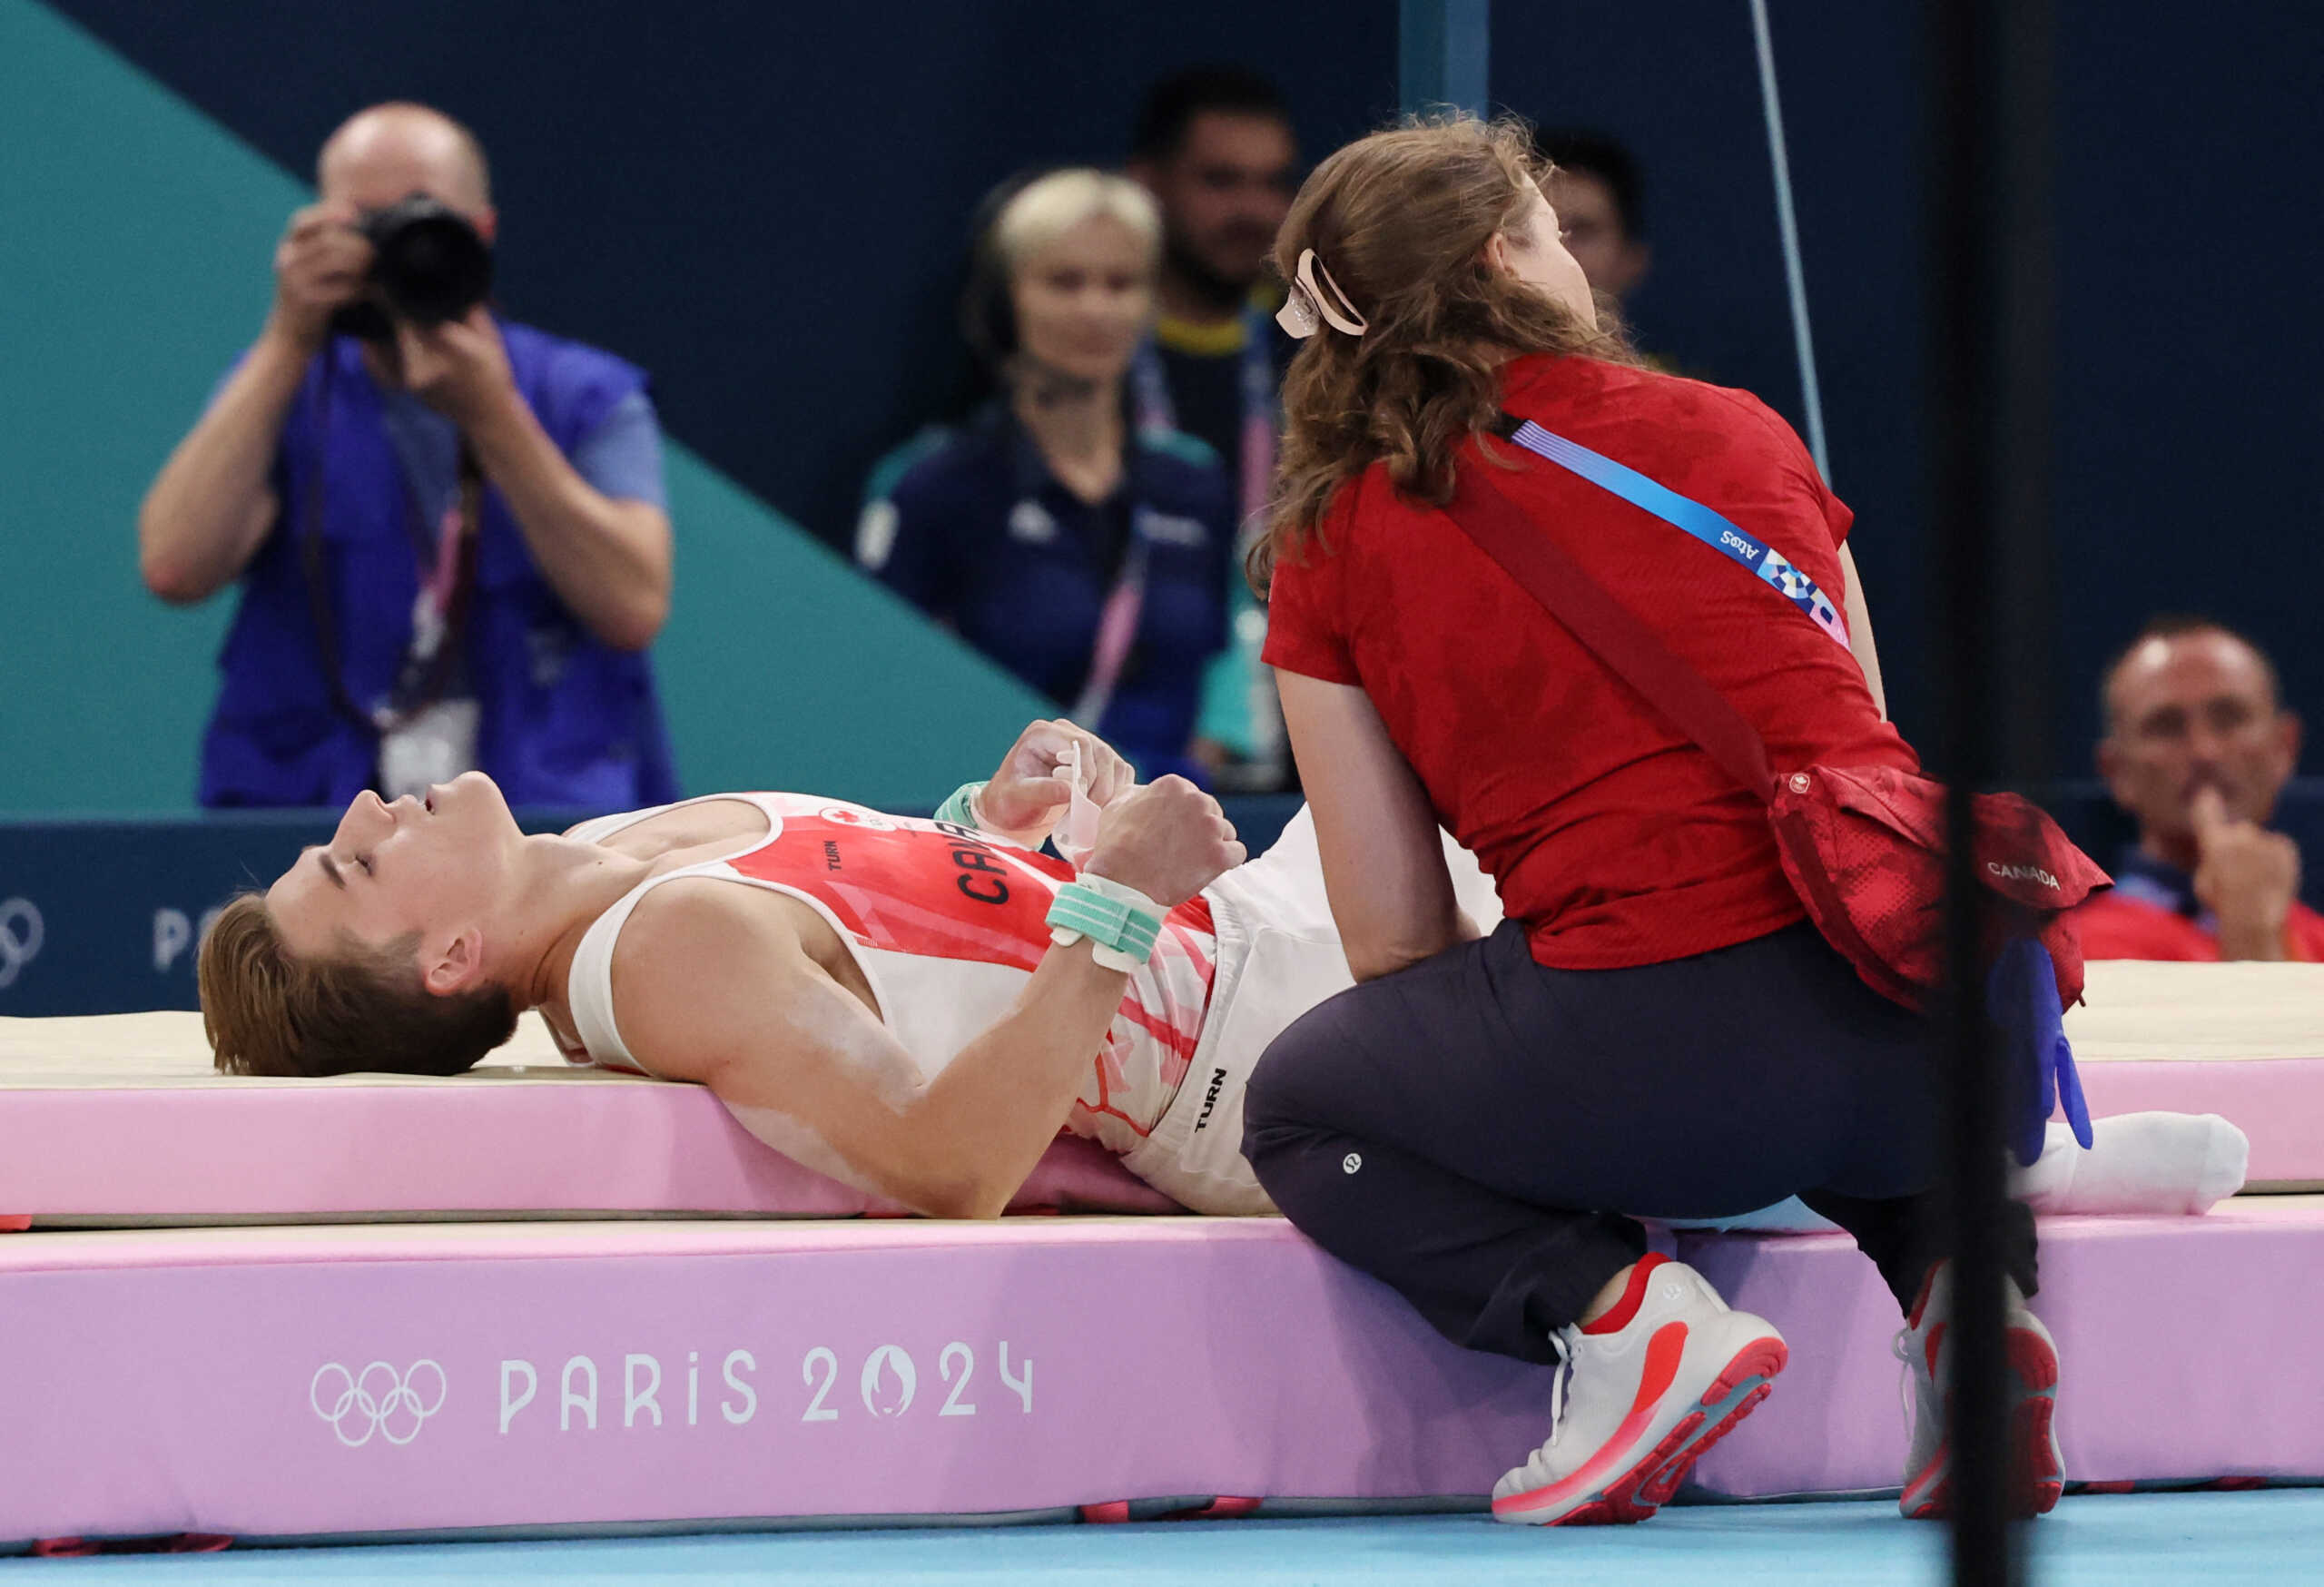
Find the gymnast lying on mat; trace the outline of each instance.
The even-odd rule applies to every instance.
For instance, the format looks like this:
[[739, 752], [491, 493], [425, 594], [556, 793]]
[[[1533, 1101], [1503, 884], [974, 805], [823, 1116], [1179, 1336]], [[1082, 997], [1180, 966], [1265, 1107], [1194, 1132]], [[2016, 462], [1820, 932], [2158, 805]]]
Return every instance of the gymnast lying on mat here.
[[[462, 1071], [509, 1038], [518, 1012], [537, 1008], [570, 1060], [707, 1084], [753, 1134], [800, 1163], [933, 1216], [990, 1217], [1005, 1207], [1061, 1129], [1098, 1140], [1146, 1181], [1201, 1213], [1271, 1211], [1241, 1151], [1244, 1080], [1270, 1040], [1303, 1012], [1351, 984], [1305, 812], [1265, 856], [1250, 862], [1214, 800], [1178, 778], [1135, 787], [1127, 765], [1096, 736], [1062, 721], [1029, 725], [990, 782], [959, 792], [934, 820], [905, 819], [812, 795], [738, 793], [601, 819], [561, 835], [524, 835], [491, 780], [470, 773], [418, 800], [358, 796], [328, 844], [308, 850], [267, 892], [235, 899], [203, 941], [198, 972], [206, 1028], [221, 1070], [261, 1075]], [[2145, 1196], [2191, 1178], [2196, 1134], [2114, 1133], [2072, 1171], [2086, 1191], [2110, 1179]], [[1447, 842], [1462, 909], [1487, 927], [1500, 916], [1490, 882]], [[1097, 828], [1080, 867], [1038, 852], [1071, 804]]]
[[[805, 1166], [931, 1215], [981, 1217], [1000, 1213], [1063, 1127], [1113, 1149], [1137, 1176], [1201, 1212], [1270, 1210], [1240, 1152], [1243, 1079], [1270, 1040], [1300, 1013], [1349, 983], [1310, 840], [1251, 863], [1214, 800], [1180, 778], [1132, 787], [1128, 767], [1096, 736], [1060, 721], [1028, 726], [990, 782], [955, 795], [934, 821], [893, 817], [831, 799], [774, 793], [714, 796], [588, 823], [561, 836], [522, 834], [492, 781], [476, 773], [395, 803], [359, 795], [328, 844], [307, 851], [267, 892], [231, 902], [204, 941], [198, 970], [206, 1026], [222, 1070], [268, 1075], [462, 1071], [507, 1039], [519, 1011], [537, 1007], [569, 1059], [707, 1084], [753, 1134]], [[1081, 869], [1037, 852], [1069, 803], [1068, 764], [1103, 814]]]

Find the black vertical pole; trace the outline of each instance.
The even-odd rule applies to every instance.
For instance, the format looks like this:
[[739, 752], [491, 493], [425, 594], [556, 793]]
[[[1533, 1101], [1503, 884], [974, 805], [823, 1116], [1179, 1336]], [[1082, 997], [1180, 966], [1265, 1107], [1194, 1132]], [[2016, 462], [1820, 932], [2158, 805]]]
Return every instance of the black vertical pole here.
[[1999, 138], [1999, 192], [1993, 210], [1998, 265], [1999, 389], [1994, 416], [1998, 541], [1990, 593], [1998, 619], [1996, 658], [2004, 691], [1994, 705], [2001, 776], [2014, 787], [2045, 784], [2058, 773], [2054, 637], [2059, 619], [2051, 489], [2054, 457], [2055, 261], [2053, 104], [2055, 80], [2053, 0], [2027, 0], [2000, 6], [1998, 99], [1989, 133]]
[[2004, 1074], [1983, 1008], [1984, 897], [1969, 841], [1970, 793], [2026, 766], [2007, 764], [2039, 734], [2011, 732], [2004, 719], [2024, 702], [2009, 667], [2037, 659], [2044, 616], [2041, 585], [2011, 575], [2039, 564], [2045, 539], [2050, 439], [2048, 191], [2049, 0], [1931, 0], [1928, 45], [1932, 97], [1929, 405], [1938, 600], [1942, 770], [1951, 785], [1946, 929], [1947, 989], [1941, 1017], [1948, 1083], [1945, 1130], [1955, 1273], [1951, 1421], [1955, 1582], [2004, 1587], [2019, 1580], [2014, 1534], [2005, 1514], [2009, 1454], [2003, 1333], [2002, 1233], [2006, 1195], [2004, 1138]]

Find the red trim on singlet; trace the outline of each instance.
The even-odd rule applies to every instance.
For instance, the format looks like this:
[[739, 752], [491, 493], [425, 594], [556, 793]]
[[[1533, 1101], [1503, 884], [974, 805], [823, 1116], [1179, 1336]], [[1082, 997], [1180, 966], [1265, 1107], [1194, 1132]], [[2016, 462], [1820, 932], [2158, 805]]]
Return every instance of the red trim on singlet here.
[[725, 861], [739, 874], [790, 889], [821, 902], [844, 932], [874, 949], [908, 954], [1000, 964], [1030, 972], [1049, 946], [1046, 914], [1051, 892], [1073, 874], [1063, 863], [996, 841], [960, 836], [931, 824], [838, 810], [813, 814], [784, 812], [782, 832], [761, 847]]
[[[1202, 944], [1205, 939], [1185, 926], [1173, 923], [1165, 928], [1172, 941], [1177, 942], [1199, 975], [1206, 993], [1215, 977], [1216, 968], [1212, 956], [1204, 951]], [[1215, 942], [1215, 936], [1207, 939]]]
[[1118, 1011], [1120, 1015], [1128, 1018], [1162, 1042], [1182, 1060], [1190, 1062], [1198, 1043], [1198, 1032], [1187, 1032], [1177, 1030], [1160, 1016], [1127, 997]]
[[[1073, 1104], [1073, 1109], [1091, 1118], [1105, 1116], [1118, 1119], [1141, 1139], [1149, 1138], [1152, 1130], [1113, 1105], [1111, 1099], [1111, 1077], [1120, 1070], [1119, 1060], [1115, 1057], [1115, 1040], [1110, 1035], [1092, 1061], [1099, 1097], [1095, 1108], [1077, 1098]], [[1131, 1005], [1125, 1004], [1124, 1011], [1130, 1011]]]
[[[1203, 947], [1206, 941], [1216, 946], [1216, 935], [1214, 916], [1206, 898], [1199, 894], [1172, 910], [1166, 918], [1165, 929], [1195, 969], [1203, 988], [1205, 1010], [1215, 983], [1216, 965], [1214, 955]], [[1191, 1058], [1191, 1048], [1182, 1056]]]
[[[967, 961], [1035, 971], [1051, 944], [1046, 913], [1055, 889], [1076, 873], [1059, 860], [934, 824], [825, 804], [808, 813], [785, 801], [769, 813], [780, 825], [765, 843], [724, 862], [744, 879], [771, 882], [816, 902], [854, 945], [919, 958]], [[1159, 1050], [1138, 1059], [1156, 1065], [1167, 1098], [1186, 1081], [1216, 982], [1216, 921], [1210, 902], [1198, 895], [1167, 912], [1163, 929], [1169, 940], [1151, 978], [1158, 1008], [1140, 1002], [1136, 987], [1127, 989], [1118, 1020], [1095, 1059], [1095, 1104], [1077, 1099], [1071, 1119], [1093, 1132], [1099, 1118], [1116, 1119], [1141, 1140], [1152, 1132], [1123, 1106], [1140, 1096], [1127, 1062], [1149, 1039]]]

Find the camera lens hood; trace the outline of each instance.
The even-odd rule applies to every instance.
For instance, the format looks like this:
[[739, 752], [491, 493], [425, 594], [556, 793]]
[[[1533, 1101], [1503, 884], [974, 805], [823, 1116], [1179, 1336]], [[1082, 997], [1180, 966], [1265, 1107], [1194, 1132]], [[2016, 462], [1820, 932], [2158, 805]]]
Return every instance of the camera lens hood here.
[[375, 249], [370, 279], [379, 305], [391, 317], [426, 327], [462, 318], [490, 295], [493, 275], [492, 253], [480, 234], [462, 213], [425, 194], [414, 193], [395, 204], [366, 214], [358, 224]]

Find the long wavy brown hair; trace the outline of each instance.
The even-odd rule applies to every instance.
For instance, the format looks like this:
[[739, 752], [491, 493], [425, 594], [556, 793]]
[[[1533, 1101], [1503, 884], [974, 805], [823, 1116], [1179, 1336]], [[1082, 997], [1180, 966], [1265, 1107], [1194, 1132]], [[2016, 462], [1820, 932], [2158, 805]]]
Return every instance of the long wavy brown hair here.
[[1598, 327], [1486, 262], [1485, 246], [1495, 234], [1521, 231], [1549, 166], [1535, 155], [1525, 123], [1460, 114], [1413, 120], [1343, 147], [1322, 163], [1303, 185], [1276, 239], [1274, 261], [1286, 281], [1295, 280], [1301, 252], [1311, 247], [1368, 326], [1359, 338], [1324, 327], [1303, 344], [1283, 385], [1284, 423], [1267, 534], [1253, 549], [1248, 568], [1253, 586], [1264, 596], [1277, 557], [1299, 558], [1340, 488], [1382, 459], [1396, 488], [1438, 506], [1451, 498], [1453, 453], [1464, 438], [1484, 436], [1501, 413], [1501, 368], [1513, 356], [1534, 352], [1580, 354], [1625, 364], [1638, 361], [1609, 304], [1601, 301]]

